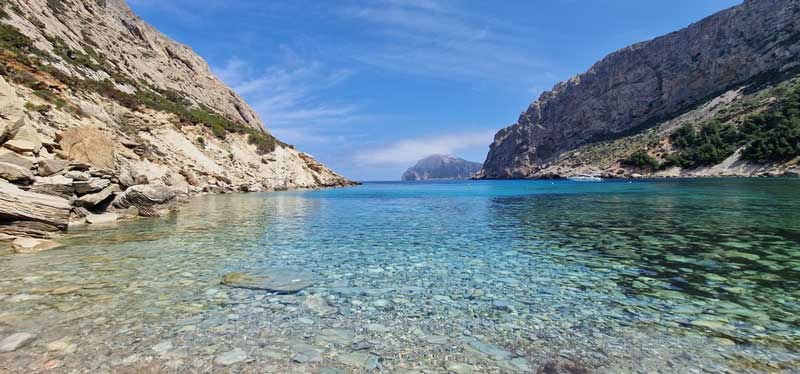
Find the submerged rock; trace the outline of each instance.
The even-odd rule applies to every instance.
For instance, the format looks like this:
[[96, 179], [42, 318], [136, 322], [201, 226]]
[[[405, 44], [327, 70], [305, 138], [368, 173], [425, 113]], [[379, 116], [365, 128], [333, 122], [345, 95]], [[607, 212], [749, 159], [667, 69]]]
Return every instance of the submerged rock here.
[[222, 284], [232, 287], [265, 290], [273, 292], [288, 294], [298, 292], [313, 285], [314, 278], [312, 274], [288, 269], [269, 269], [264, 271], [252, 272], [234, 272], [226, 274], [223, 278]]
[[36, 336], [36, 335], [29, 333], [16, 333], [9, 336], [0, 341], [0, 353], [4, 353], [11, 352], [15, 351], [20, 348], [32, 341]]
[[322, 362], [321, 350], [316, 347], [305, 344], [298, 344], [292, 347], [294, 353], [292, 357], [292, 361], [299, 363], [311, 363]]
[[246, 360], [248, 357], [246, 353], [242, 350], [237, 348], [230, 351], [223, 353], [216, 358], [214, 362], [219, 365], [227, 366]]
[[12, 243], [12, 248], [14, 252], [19, 253], [32, 253], [44, 251], [54, 249], [63, 245], [54, 241], [45, 239], [25, 238], [17, 238]]

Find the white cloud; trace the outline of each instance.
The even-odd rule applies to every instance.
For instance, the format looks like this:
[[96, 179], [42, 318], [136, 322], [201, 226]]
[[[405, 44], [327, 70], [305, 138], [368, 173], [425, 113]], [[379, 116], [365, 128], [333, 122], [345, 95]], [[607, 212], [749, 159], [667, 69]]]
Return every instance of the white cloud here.
[[357, 155], [356, 159], [363, 164], [376, 165], [407, 164], [415, 162], [424, 157], [434, 154], [453, 154], [461, 150], [477, 146], [489, 146], [496, 130], [479, 131], [440, 135], [435, 137], [406, 139], [389, 144], [383, 147], [367, 150]]
[[532, 34], [522, 26], [492, 19], [486, 15], [466, 10], [461, 4], [432, 0], [386, 0], [382, 2], [366, 2], [356, 1], [352, 6], [343, 8], [340, 15], [347, 20], [363, 24], [370, 29], [374, 39], [343, 47], [347, 54], [358, 62], [383, 69], [412, 74], [433, 75], [446, 78], [477, 78], [496, 81], [518, 81], [533, 74], [532, 70], [546, 65], [532, 53], [530, 46], [534, 41], [516, 36]]
[[288, 48], [283, 47], [284, 60], [282, 64], [263, 68], [259, 71], [253, 66], [237, 57], [232, 58], [226, 62], [224, 66], [214, 69], [215, 73], [236, 91], [247, 99], [267, 124], [267, 128], [282, 140], [291, 143], [319, 143], [333, 139], [341, 140], [340, 136], [326, 133], [337, 130], [330, 128], [369, 118], [362, 111], [359, 105], [340, 102], [326, 98], [325, 91], [346, 82], [353, 74], [351, 70], [329, 68], [317, 61], [305, 61]]

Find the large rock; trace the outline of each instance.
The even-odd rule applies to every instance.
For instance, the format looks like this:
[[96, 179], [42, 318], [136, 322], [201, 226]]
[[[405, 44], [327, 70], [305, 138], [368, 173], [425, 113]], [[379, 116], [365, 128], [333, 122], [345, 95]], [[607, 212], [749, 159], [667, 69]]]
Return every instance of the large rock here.
[[170, 187], [155, 185], [136, 185], [128, 188], [122, 193], [118, 195], [113, 202], [113, 206], [122, 209], [131, 207], [144, 208], [151, 207], [155, 205], [169, 202], [175, 198], [175, 193]]
[[24, 191], [13, 185], [6, 183], [0, 183], [0, 215], [7, 219], [37, 221], [47, 223], [57, 227], [62, 230], [66, 230], [68, 223], [71, 209], [71, 205], [68, 200], [54, 196]]
[[14, 151], [23, 153], [28, 152], [37, 153], [42, 146], [42, 142], [35, 128], [29, 124], [25, 124], [14, 133], [9, 138], [4, 145], [5, 147]]
[[800, 24], [797, 20], [800, 7], [796, 0], [766, 0], [762, 1], [745, 1], [740, 5], [717, 13], [676, 32], [624, 48], [605, 57], [584, 73], [557, 85], [550, 91], [544, 92], [519, 118], [516, 124], [501, 130], [496, 134], [483, 168], [482, 176], [486, 178], [523, 178], [532, 176], [544, 166], [566, 152], [592, 142], [639, 132], [658, 121], [670, 118], [697, 105], [708, 97], [768, 76], [777, 76], [782, 71], [797, 67], [800, 60]]
[[102, 190], [108, 187], [111, 183], [109, 180], [95, 177], [92, 177], [85, 181], [77, 181], [73, 182], [73, 185], [77, 194], [80, 195], [97, 192]]
[[9, 221], [0, 223], [0, 234], [17, 237], [30, 237], [44, 239], [52, 237], [54, 233], [59, 231], [58, 227], [46, 223], [34, 221]]
[[120, 191], [119, 185], [111, 185], [98, 192], [84, 195], [79, 198], [74, 202], [76, 206], [89, 208], [97, 205], [107, 199], [113, 194]]
[[65, 160], [57, 159], [52, 159], [48, 160], [40, 160], [38, 164], [38, 171], [40, 176], [50, 176], [59, 172], [66, 168], [69, 164], [69, 161]]
[[95, 127], [89, 126], [75, 128], [69, 129], [59, 134], [59, 145], [66, 156], [71, 159], [90, 164], [96, 168], [113, 170], [116, 168], [115, 161], [116, 148], [109, 135]]
[[234, 272], [226, 274], [223, 278], [222, 284], [232, 287], [263, 290], [272, 292], [288, 294], [298, 292], [313, 285], [314, 281], [314, 277], [312, 274], [292, 269], [265, 269], [267, 270], [252, 272]]
[[51, 195], [61, 197], [67, 199], [71, 198], [75, 191], [73, 184], [73, 180], [64, 176], [56, 175], [57, 176], [43, 177], [36, 177], [33, 185], [29, 190], [30, 192]]
[[57, 248], [62, 246], [62, 245], [54, 241], [46, 239], [26, 238], [17, 238], [12, 243], [12, 248], [14, 252], [19, 253], [33, 253], [40, 252]]
[[0, 149], [0, 162], [12, 164], [29, 170], [33, 169], [33, 163], [32, 159], [20, 155], [13, 151], [6, 149]]
[[32, 181], [34, 177], [33, 173], [28, 169], [26, 169], [17, 165], [1, 162], [0, 163], [0, 178], [10, 181], [15, 182], [25, 182]]

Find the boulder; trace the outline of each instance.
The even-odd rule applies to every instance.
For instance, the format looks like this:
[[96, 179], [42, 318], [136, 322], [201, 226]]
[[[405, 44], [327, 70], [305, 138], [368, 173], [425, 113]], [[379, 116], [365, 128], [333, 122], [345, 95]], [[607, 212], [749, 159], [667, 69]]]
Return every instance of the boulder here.
[[116, 169], [115, 160], [116, 151], [115, 146], [110, 136], [96, 127], [90, 126], [84, 126], [66, 130], [59, 135], [59, 144], [63, 152], [68, 156], [67, 158], [90, 164], [96, 168], [101, 169], [108, 169], [112, 170]]
[[0, 234], [16, 237], [29, 237], [46, 239], [51, 237], [53, 233], [59, 231], [58, 227], [45, 223], [33, 221], [10, 221], [8, 222], [3, 222], [0, 226]]
[[16, 238], [12, 243], [12, 248], [14, 252], [19, 253], [32, 253], [44, 251], [54, 249], [60, 247], [62, 245], [54, 241], [46, 239], [26, 238]]
[[20, 153], [28, 152], [37, 153], [42, 146], [42, 143], [36, 130], [32, 125], [26, 124], [16, 131], [16, 133], [10, 136], [8, 141], [5, 142], [4, 147]]
[[103, 214], [90, 214], [85, 217], [86, 221], [90, 224], [96, 225], [99, 224], [107, 224], [116, 222], [119, 218], [119, 215], [115, 213], [107, 213]]
[[33, 161], [27, 157], [21, 156], [15, 152], [5, 149], [0, 149], [0, 162], [16, 165], [25, 169], [29, 170], [33, 169]]
[[59, 175], [48, 177], [36, 177], [33, 185], [29, 190], [30, 192], [51, 195], [65, 198], [66, 199], [71, 199], [75, 191], [73, 184], [73, 180], [69, 178]]
[[30, 169], [26, 169], [17, 165], [3, 162], [0, 162], [0, 178], [10, 181], [15, 182], [28, 182], [33, 180], [34, 176]]
[[48, 160], [40, 160], [38, 164], [38, 171], [39, 175], [44, 176], [50, 176], [59, 172], [66, 168], [69, 164], [69, 161], [65, 160], [57, 159], [50, 159]]
[[86, 181], [76, 181], [72, 183], [75, 188], [75, 192], [80, 195], [97, 192], [102, 190], [108, 187], [111, 183], [109, 180], [100, 178], [91, 177]]
[[130, 187], [116, 197], [113, 203], [114, 207], [122, 209], [128, 208], [133, 206], [140, 209], [150, 207], [157, 204], [162, 204], [170, 201], [175, 198], [175, 193], [170, 187], [155, 185], [136, 185]]
[[24, 191], [15, 186], [8, 183], [0, 183], [0, 215], [6, 219], [43, 222], [54, 226], [62, 230], [66, 229], [68, 224], [70, 212], [72, 207], [68, 200], [54, 196], [26, 191]]
[[103, 201], [109, 198], [113, 193], [120, 192], [120, 189], [118, 185], [111, 185], [98, 192], [84, 195], [79, 198], [74, 202], [76, 206], [83, 207], [92, 207], [97, 205]]

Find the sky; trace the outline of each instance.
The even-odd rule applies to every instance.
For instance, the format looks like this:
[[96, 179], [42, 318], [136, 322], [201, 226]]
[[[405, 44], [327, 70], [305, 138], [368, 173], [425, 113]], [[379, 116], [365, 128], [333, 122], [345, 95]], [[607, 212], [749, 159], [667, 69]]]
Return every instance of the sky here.
[[562, 81], [587, 70], [596, 61], [617, 49], [680, 29], [715, 12], [739, 4], [739, 0], [514, 0], [494, 1], [460, 0], [300, 0], [127, 0], [136, 13], [167, 35], [191, 47], [207, 61], [217, 75], [245, 98], [261, 116], [268, 130], [280, 139], [313, 156], [346, 177], [360, 181], [397, 180], [405, 169], [429, 154], [450, 154], [483, 163], [496, 130], [514, 124], [520, 114], [544, 91]]

